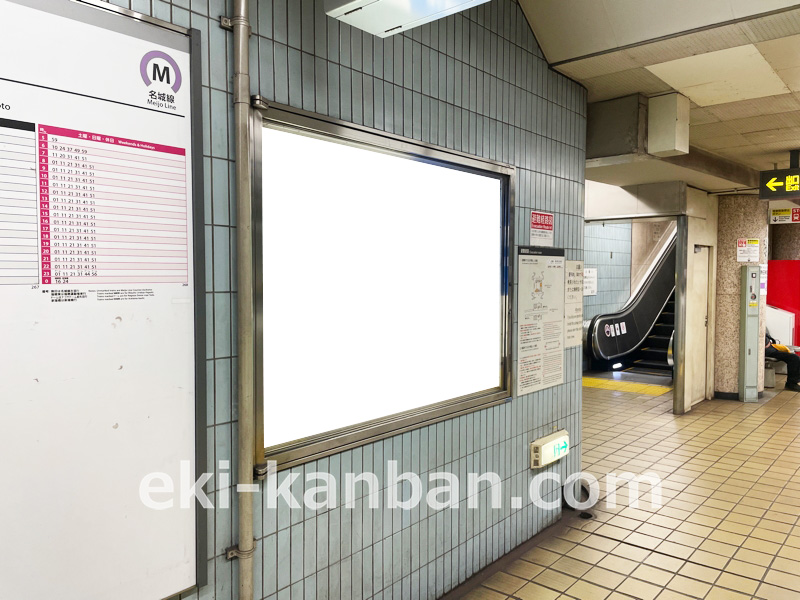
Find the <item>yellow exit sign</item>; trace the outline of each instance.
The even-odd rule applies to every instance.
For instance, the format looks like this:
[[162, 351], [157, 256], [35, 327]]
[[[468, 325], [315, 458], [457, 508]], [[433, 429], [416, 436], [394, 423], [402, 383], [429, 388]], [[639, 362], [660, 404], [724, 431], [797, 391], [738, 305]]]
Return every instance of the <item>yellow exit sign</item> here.
[[767, 171], [761, 171], [760, 176], [759, 197], [762, 199], [772, 199], [795, 198], [800, 197], [800, 168], [787, 169]]

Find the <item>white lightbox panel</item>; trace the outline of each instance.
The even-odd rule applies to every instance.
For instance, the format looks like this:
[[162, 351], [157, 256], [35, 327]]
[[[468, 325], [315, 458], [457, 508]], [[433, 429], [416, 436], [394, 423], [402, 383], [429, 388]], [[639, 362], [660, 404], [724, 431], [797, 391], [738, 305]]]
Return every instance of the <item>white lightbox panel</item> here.
[[502, 185], [500, 179], [267, 127], [263, 132], [263, 245], [264, 445], [269, 447], [500, 386], [502, 331]]

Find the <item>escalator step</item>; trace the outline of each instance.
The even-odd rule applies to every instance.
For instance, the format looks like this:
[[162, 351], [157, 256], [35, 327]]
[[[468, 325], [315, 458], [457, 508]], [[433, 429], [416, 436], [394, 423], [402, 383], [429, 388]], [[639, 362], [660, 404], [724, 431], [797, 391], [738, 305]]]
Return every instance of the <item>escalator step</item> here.
[[634, 361], [634, 366], [641, 367], [656, 369], [668, 370], [672, 371], [672, 367], [670, 367], [666, 361], [648, 360], [644, 359]]
[[655, 369], [649, 369], [637, 367], [630, 367], [624, 370], [626, 372], [632, 373], [652, 375], [663, 376], [668, 378], [672, 378], [672, 371], [666, 371]]

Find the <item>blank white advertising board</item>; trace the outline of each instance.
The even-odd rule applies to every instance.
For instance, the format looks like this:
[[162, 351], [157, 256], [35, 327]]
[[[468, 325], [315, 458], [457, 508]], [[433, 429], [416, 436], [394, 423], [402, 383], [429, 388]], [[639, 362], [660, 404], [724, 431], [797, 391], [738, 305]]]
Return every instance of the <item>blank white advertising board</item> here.
[[[270, 127], [263, 129], [263, 228], [262, 237], [263, 307], [264, 444], [267, 448], [501, 386], [502, 382], [502, 257], [503, 197], [501, 179]], [[297, 244], [296, 222], [303, 222], [303, 236], [314, 243]], [[280, 400], [287, 397], [298, 397], [303, 407]], [[292, 247], [292, 260], [285, 260], [285, 248]], [[458, 260], [446, 258], [458, 247]], [[308, 175], [308, 164], [314, 164], [314, 177]], [[460, 209], [452, 210], [456, 198]], [[386, 243], [389, 238], [403, 243]]]
[[[197, 584], [197, 514], [193, 501], [180, 506], [181, 462], [185, 480], [195, 481], [195, 458], [204, 454], [196, 434], [204, 414], [204, 324], [202, 250], [194, 230], [199, 225], [193, 210], [199, 172], [194, 162], [193, 143], [197, 144], [191, 52], [198, 38], [107, 10], [64, 0], [0, 0], [0, 225], [0, 444], [3, 456], [4, 492], [0, 496], [0, 597], [9, 599], [114, 600], [158, 600]], [[164, 510], [147, 507], [140, 497], [140, 482], [154, 472], [162, 474], [153, 485], [175, 490], [151, 495]]]

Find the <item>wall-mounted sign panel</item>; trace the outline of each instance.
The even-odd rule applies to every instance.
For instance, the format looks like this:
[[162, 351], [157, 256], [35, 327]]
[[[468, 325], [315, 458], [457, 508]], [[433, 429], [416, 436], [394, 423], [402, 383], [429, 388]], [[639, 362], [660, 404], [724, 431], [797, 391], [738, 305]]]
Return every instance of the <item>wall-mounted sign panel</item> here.
[[[198, 533], [194, 500], [182, 505], [179, 490], [182, 480], [195, 481], [195, 461], [204, 441], [204, 304], [202, 228], [199, 151], [196, 64], [191, 55], [200, 47], [198, 37], [133, 19], [114, 9], [106, 10], [75, 2], [44, 0], [0, 0], [0, 221], [0, 366], [0, 438], [6, 457], [3, 473], [7, 484], [0, 498], [0, 585], [3, 598], [86, 600], [165, 598], [197, 584]], [[140, 483], [155, 472], [153, 487], [175, 490], [152, 495], [164, 510], [147, 507], [140, 497]]]
[[565, 261], [565, 347], [581, 346], [583, 335], [583, 311], [584, 265], [583, 261]]
[[791, 168], [778, 170], [764, 171], [760, 171], [759, 198], [765, 200], [773, 200], [787, 198], [800, 198], [800, 168]]
[[584, 287], [583, 296], [597, 296], [598, 272], [597, 268], [584, 268]]
[[770, 213], [769, 224], [783, 224], [800, 223], [800, 207], [795, 207], [791, 208], [770, 208]]
[[565, 313], [564, 299], [565, 265], [564, 250], [535, 247], [519, 247], [518, 264], [518, 345], [516, 391], [518, 396], [564, 383]]
[[550, 213], [531, 211], [530, 216], [530, 245], [535, 246], [552, 247], [554, 244], [554, 215]]
[[739, 238], [737, 241], [737, 262], [758, 262], [760, 258], [760, 243], [758, 238]]

